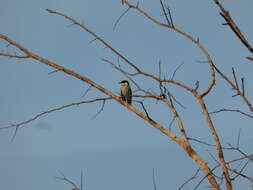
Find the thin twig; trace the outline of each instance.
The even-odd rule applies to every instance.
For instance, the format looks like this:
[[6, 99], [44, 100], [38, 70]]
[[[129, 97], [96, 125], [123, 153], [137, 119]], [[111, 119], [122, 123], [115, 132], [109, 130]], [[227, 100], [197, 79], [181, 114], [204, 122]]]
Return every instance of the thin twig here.
[[252, 119], [253, 119], [253, 116], [242, 111], [238, 109], [234, 109], [222, 108], [222, 109], [215, 111], [209, 113], [209, 114], [213, 114], [223, 112], [237, 112]]
[[16, 58], [23, 59], [30, 58], [30, 56], [26, 55], [23, 56], [19, 55], [14, 55], [10, 54], [0, 53], [0, 56], [3, 56], [11, 58]]
[[82, 96], [81, 97], [81, 98], [85, 97], [92, 87], [92, 85], [89, 85], [89, 86]]
[[242, 88], [242, 93], [243, 97], [245, 94], [245, 90], [244, 85], [245, 87], [244, 82], [244, 78], [241, 78]]
[[153, 167], [152, 174], [152, 178], [154, 190], [157, 190], [157, 187], [155, 175], [155, 169]]
[[15, 127], [15, 130], [13, 135], [11, 139], [11, 142], [13, 142], [17, 134], [19, 127], [17, 127], [19, 126]]
[[113, 27], [113, 32], [115, 30], [117, 25], [122, 18], [131, 8], [129, 6], [120, 16], [115, 23]]
[[227, 81], [228, 85], [229, 83], [231, 87], [237, 91], [237, 94], [235, 95], [240, 95], [243, 100], [246, 104], [251, 112], [253, 112], [253, 108], [251, 103], [247, 97], [246, 98], [245, 93], [243, 96], [243, 94], [231, 80], [219, 69], [218, 68], [218, 67], [213, 64], [214, 67], [218, 74], [226, 81]]
[[68, 183], [73, 186], [75, 190], [80, 190], [80, 188], [71, 180], [66, 177], [63, 173], [59, 171], [61, 173], [62, 177], [56, 177], [56, 179], [62, 180]]
[[158, 66], [158, 76], [160, 80], [161, 78], [161, 61], [159, 59]]
[[179, 114], [175, 107], [173, 103], [173, 101], [171, 96], [169, 96], [169, 102], [167, 99], [167, 104], [168, 106], [171, 110], [178, 124], [178, 127], [181, 135], [184, 141], [190, 146], [187, 135], [186, 131], [184, 127], [183, 122], [180, 115]]
[[195, 85], [195, 86], [194, 90], [197, 91], [199, 87], [199, 80], [196, 80]]
[[171, 131], [172, 124], [173, 124], [176, 118], [175, 117], [174, 115], [173, 118], [169, 124], [169, 130]]
[[146, 115], [149, 119], [150, 120], [152, 120], [147, 111], [145, 107], [143, 102], [139, 101], [136, 102], [140, 103]]
[[[188, 140], [197, 142], [198, 143], [203, 144], [207, 146], [213, 147], [217, 147], [213, 144], [211, 144], [204, 141], [199, 140], [195, 138], [188, 137]], [[222, 147], [222, 149], [232, 150], [230, 149], [232, 148], [226, 147]]]
[[237, 139], [237, 143], [236, 147], [239, 148], [240, 140], [241, 130], [240, 128], [238, 134]]
[[252, 162], [253, 162], [253, 158], [252, 155], [249, 155], [242, 151], [239, 147], [236, 147], [232, 146], [229, 142], [228, 145], [229, 145], [231, 150], [235, 150], [245, 157], [246, 158], [250, 160]]
[[90, 40], [88, 44], [91, 44], [98, 39], [95, 38], [91, 40], [91, 42]]
[[206, 150], [207, 152], [214, 161], [218, 164], [219, 164], [219, 162], [212, 153], [208, 150]]
[[106, 100], [103, 100], [103, 101], [102, 105], [100, 109], [92, 118], [93, 119], [95, 119], [104, 109], [105, 104]]
[[181, 67], [184, 63], [182, 63], [178, 66], [177, 67], [174, 71], [171, 78], [169, 79], [173, 80], [176, 74], [176, 73]]
[[169, 14], [170, 21], [171, 23], [171, 27], [174, 28], [174, 23], [172, 17], [171, 11], [169, 7], [170, 6], [166, 6], [165, 4], [168, 14]]
[[237, 79], [235, 72], [233, 67], [232, 66], [232, 71], [235, 82], [237, 89], [239, 89], [240, 90]]
[[192, 177], [191, 177], [182, 184], [178, 189], [179, 190], [180, 190], [187, 184], [191, 181], [196, 178], [200, 170], [200, 168], [197, 169], [197, 170]]
[[167, 24], [171, 26], [171, 23], [167, 15], [164, 4], [162, 0], [160, 0], [160, 2], [162, 9], [163, 12], [167, 22]]
[[61, 69], [57, 69], [55, 70], [50, 72], [47, 74], [52, 74], [63, 70]]
[[106, 97], [108, 98], [98, 98], [90, 100], [81, 101], [68, 104], [58, 107], [54, 108], [38, 114], [33, 117], [30, 119], [23, 121], [19, 123], [9, 125], [1, 127], [0, 126], [0, 130], [3, 129], [13, 128], [15, 127], [17, 128], [21, 126], [29, 123], [41, 117], [50, 113], [64, 109], [69, 107], [76, 106], [86, 103], [91, 103], [99, 101], [103, 101], [113, 99], [110, 97]]
[[248, 164], [249, 162], [250, 164], [250, 160], [247, 160], [247, 161], [244, 165], [240, 170], [239, 172], [235, 169], [229, 169], [236, 174], [234, 178], [233, 179], [234, 181], [237, 177], [241, 176], [251, 181], [253, 181], [253, 179], [243, 174], [243, 170], [245, 169]]

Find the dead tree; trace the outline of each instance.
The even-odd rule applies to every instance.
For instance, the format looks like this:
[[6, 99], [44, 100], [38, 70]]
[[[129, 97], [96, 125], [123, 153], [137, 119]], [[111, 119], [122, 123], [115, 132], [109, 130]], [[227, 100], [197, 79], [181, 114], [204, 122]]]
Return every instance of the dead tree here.
[[[204, 177], [200, 179], [196, 189], [206, 178], [212, 189], [220, 190], [223, 181], [225, 181], [226, 189], [231, 190], [233, 189], [232, 181], [236, 179], [240, 176], [249, 181], [253, 181], [252, 177], [244, 174], [244, 170], [253, 159], [251, 154], [242, 151], [239, 146], [240, 136], [239, 133], [236, 147], [232, 145], [225, 147], [221, 144], [220, 137], [212, 118], [211, 114], [223, 112], [234, 112], [252, 118], [253, 107], [247, 95], [245, 88], [245, 82], [244, 78], [238, 79], [234, 68], [232, 67], [233, 79], [230, 79], [214, 62], [208, 51], [198, 38], [195, 38], [186, 32], [177, 27], [170, 9], [162, 0], [159, 0], [164, 21], [160, 21], [141, 8], [139, 4], [133, 4], [127, 1], [121, 1], [127, 9], [117, 21], [114, 27], [115, 28], [122, 17], [130, 11], [134, 11], [144, 16], [144, 18], [169, 31], [173, 31], [182, 36], [185, 40], [189, 40], [205, 57], [205, 60], [201, 62], [210, 70], [207, 74], [209, 78], [209, 84], [200, 89], [201, 80], [197, 80], [194, 85], [190, 86], [185, 83], [177, 81], [173, 77], [177, 70], [177, 68], [171, 78], [162, 75], [161, 65], [159, 62], [159, 70], [158, 74], [149, 73], [140, 68], [137, 63], [128, 59], [126, 56], [103, 38], [83, 24], [71, 17], [61, 12], [49, 9], [45, 9], [50, 14], [59, 16], [79, 28], [86, 32], [108, 49], [120, 60], [131, 68], [132, 72], [123, 68], [115, 60], [101, 59], [103, 63], [112, 65], [112, 68], [116, 70], [133, 83], [138, 92], [133, 95], [135, 100], [134, 104], [130, 105], [122, 100], [121, 97], [97, 83], [92, 79], [71, 70], [59, 64], [53, 62], [35, 53], [31, 50], [7, 36], [0, 33], [0, 39], [8, 44], [7, 49], [11, 46], [15, 48], [20, 53], [1, 52], [0, 56], [21, 59], [30, 59], [53, 68], [55, 72], [62, 72], [76, 78], [90, 86], [87, 92], [90, 88], [94, 88], [103, 93], [106, 97], [98, 97], [93, 99], [76, 102], [64, 105], [44, 112], [36, 115], [28, 120], [1, 127], [1, 129], [12, 128], [16, 128], [14, 136], [15, 137], [20, 127], [39, 118], [52, 112], [67, 108], [72, 106], [96, 102], [100, 101], [103, 102], [100, 112], [103, 111], [106, 101], [116, 101], [145, 122], [162, 133], [169, 139], [174, 142], [197, 164], [199, 168], [195, 174], [181, 185], [179, 189], [183, 188], [188, 182], [196, 178], [200, 170], [204, 173]], [[206, 142], [202, 139], [197, 139], [189, 136], [187, 131], [191, 131], [190, 127], [186, 129], [187, 122], [182, 119], [179, 109], [176, 104], [183, 106], [177, 99], [169, 89], [168, 85], [177, 87], [187, 92], [198, 102], [200, 109], [206, 122], [206, 126], [212, 137], [213, 143]], [[221, 76], [232, 88], [235, 93], [233, 96], [239, 96], [248, 108], [248, 112], [237, 109], [223, 108], [212, 113], [209, 109], [205, 99], [213, 90], [217, 82], [217, 76]], [[152, 99], [166, 106], [173, 116], [173, 120], [169, 125], [177, 126], [177, 130], [174, 133], [171, 128], [164, 126], [154, 119], [142, 101], [146, 99]], [[219, 0], [213, 0], [221, 12], [220, 13], [226, 22], [242, 43], [249, 50], [250, 56], [246, 57], [252, 61], [252, 57], [253, 49], [231, 17], [228, 11], [225, 10]], [[192, 142], [201, 144], [215, 148], [215, 154], [210, 153], [210, 155], [217, 165], [211, 167], [198, 151], [198, 145], [194, 146]], [[141, 86], [136, 78], [138, 76], [145, 80], [151, 80], [155, 82], [160, 92], [153, 92]], [[237, 158], [226, 158], [225, 150], [237, 151], [241, 156]], [[231, 163], [238, 163], [243, 160], [247, 161], [240, 169], [231, 167]], [[136, 104], [140, 104], [142, 109], [137, 109]], [[213, 173], [218, 168], [220, 168], [220, 172]], [[67, 181], [67, 178], [61, 178]]]

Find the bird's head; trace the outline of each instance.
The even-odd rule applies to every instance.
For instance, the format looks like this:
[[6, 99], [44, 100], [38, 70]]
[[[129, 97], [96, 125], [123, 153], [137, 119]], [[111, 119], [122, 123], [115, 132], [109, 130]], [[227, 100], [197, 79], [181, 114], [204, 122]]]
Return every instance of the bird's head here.
[[129, 86], [129, 82], [127, 80], [123, 80], [119, 83], [123, 86]]

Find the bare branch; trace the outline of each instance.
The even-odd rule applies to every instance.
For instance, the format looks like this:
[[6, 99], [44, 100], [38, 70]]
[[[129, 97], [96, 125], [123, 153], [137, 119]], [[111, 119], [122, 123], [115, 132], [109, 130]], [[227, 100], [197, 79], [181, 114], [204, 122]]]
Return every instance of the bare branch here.
[[49, 74], [53, 74], [57, 72], [62, 71], [62, 69], [57, 69], [48, 73]]
[[177, 103], [181, 108], [186, 109], [186, 106], [185, 106], [175, 98], [172, 94], [168, 92], [169, 96], [176, 102], [174, 103]]
[[[248, 156], [244, 156], [242, 157], [236, 158], [227, 162], [226, 161], [226, 165], [228, 165], [235, 162], [243, 160], [250, 158], [253, 158], [253, 155], [246, 155]], [[209, 176], [204, 176], [195, 187], [194, 190], [196, 190], [205, 179], [206, 178]], [[212, 172], [218, 168], [220, 167], [220, 162], [219, 164], [212, 168], [211, 171]]]
[[64, 174], [60, 172], [62, 176], [63, 177], [56, 177], [56, 179], [62, 180], [73, 186], [75, 188], [72, 190], [80, 190], [80, 189], [73, 181], [69, 179], [65, 176], [64, 175]]
[[221, 12], [220, 11], [220, 15], [225, 19], [227, 25], [229, 25], [229, 26], [236, 35], [248, 50], [252, 53], [253, 53], [253, 49], [252, 47], [247, 40], [240, 30], [238, 26], [236, 24], [232, 18], [229, 13], [229, 11], [225, 10], [223, 6], [220, 1], [221, 0], [214, 0], [215, 4], [217, 5]]
[[213, 160], [218, 164], [219, 164], [219, 162], [212, 153], [208, 150], [207, 151], [208, 153]]
[[[236, 178], [238, 176], [240, 176], [252, 182], [253, 182], [253, 178], [246, 175], [242, 173], [242, 170], [238, 172], [237, 170], [229, 168], [229, 170], [238, 175], [235, 177]], [[246, 165], [250, 162], [248, 161], [243, 168], [243, 170], [245, 166], [246, 168]]]
[[200, 168], [197, 169], [197, 170], [192, 177], [191, 177], [182, 184], [178, 189], [179, 190], [180, 190], [187, 184], [191, 181], [196, 178], [200, 170]]
[[169, 96], [169, 100], [171, 101], [167, 102], [169, 101], [166, 101], [168, 106], [171, 110], [178, 124], [178, 125], [180, 132], [181, 135], [185, 142], [186, 143], [190, 146], [188, 139], [187, 134], [184, 128], [183, 122], [180, 116], [175, 107], [171, 98], [171, 96]]
[[[212, 147], [216, 147], [216, 145], [208, 143], [204, 141], [199, 140], [195, 138], [188, 137], [188, 140], [197, 142], [198, 143], [208, 146]], [[231, 150], [231, 148], [227, 147], [222, 147], [222, 149], [223, 149], [226, 150], [224, 149]]]
[[222, 108], [222, 109], [215, 111], [209, 113], [212, 114], [223, 112], [237, 112], [250, 118], [253, 119], [253, 116], [242, 111], [238, 109], [234, 109]]
[[65, 18], [71, 22], [78, 26], [90, 34], [96, 39], [99, 41], [108, 48], [114, 53], [122, 59], [137, 71], [139, 71], [138, 67], [137, 67], [125, 57], [115, 49], [108, 43], [95, 33], [84, 25], [78, 22], [74, 19], [61, 13], [54, 10], [48, 9], [45, 10], [49, 12], [50, 13], [55, 14], [61, 16]]
[[243, 171], [246, 167], [250, 161], [251, 160], [247, 160], [247, 161], [244, 165], [240, 170], [239, 172], [235, 169], [230, 169], [232, 168], [228, 169], [236, 174], [235, 177], [232, 178], [232, 180], [234, 180], [240, 176], [241, 176], [249, 180], [249, 181], [253, 181], [253, 178], [251, 178], [243, 174]]
[[161, 66], [161, 61], [159, 59], [158, 66], [158, 76], [160, 80], [161, 78], [161, 69], [162, 71]]
[[210, 131], [214, 140], [215, 146], [216, 144], [216, 149], [221, 166], [224, 176], [225, 176], [226, 184], [228, 190], [233, 190], [231, 180], [228, 170], [225, 160], [223, 150], [220, 142], [219, 137], [216, 130], [209, 113], [208, 112], [207, 108], [203, 99], [201, 98], [203, 97], [197, 97], [198, 100], [201, 106], [203, 112], [207, 121]]
[[241, 78], [242, 88], [242, 95], [245, 96], [245, 91], [244, 82], [244, 78]]
[[139, 101], [136, 102], [140, 103], [143, 109], [146, 114], [146, 116], [150, 119], [148, 120], [152, 120], [153, 121], [151, 117], [149, 115], [145, 107], [143, 102]]
[[253, 161], [253, 156], [251, 155], [249, 155], [242, 151], [239, 147], [235, 147], [233, 146], [229, 143], [227, 144], [230, 146], [231, 150], [235, 150], [245, 157], [246, 158], [250, 160], [252, 163]]
[[[0, 129], [4, 129], [13, 128], [15, 127], [17, 131], [18, 126], [19, 127], [22, 126], [31, 122], [41, 117], [50, 113], [64, 109], [69, 107], [76, 106], [87, 103], [91, 103], [99, 101], [103, 101], [113, 99], [110, 97], [106, 97], [108, 98], [100, 98], [89, 100], [88, 100], [77, 102], [72, 103], [68, 104], [58, 107], [54, 108], [49, 110], [36, 115], [30, 119], [23, 121], [19, 123], [9, 125], [1, 127], [0, 128]], [[16, 137], [16, 134], [15, 135]]]
[[115, 23], [113, 27], [113, 32], [115, 30], [117, 25], [119, 22], [123, 17], [130, 9], [130, 7], [128, 7], [127, 10], [124, 11], [120, 16]]
[[103, 101], [102, 105], [100, 109], [92, 118], [93, 119], [94, 119], [103, 111], [105, 104], [106, 100], [103, 100]]
[[199, 81], [198, 79], [195, 83], [195, 87], [194, 90], [197, 91], [199, 87]]
[[91, 40], [88, 44], [91, 44], [97, 40], [96, 38], [95, 38]]
[[81, 98], [85, 97], [90, 90], [91, 90], [92, 86], [93, 85], [89, 85], [89, 87], [87, 89], [81, 97]]
[[174, 22], [173, 21], [171, 12], [169, 6], [167, 6], [165, 5], [166, 8], [169, 15], [169, 18], [171, 19], [169, 19], [171, 23], [172, 28], [174, 28]]
[[174, 71], [172, 75], [171, 80], [173, 80], [176, 74], [176, 73], [181, 67], [184, 63], [181, 63]]
[[239, 129], [237, 140], [237, 144], [236, 147], [239, 148], [240, 141], [241, 129]]
[[239, 89], [240, 89], [238, 84], [236, 75], [233, 67], [232, 66], [232, 71], [235, 82], [236, 86], [236, 89], [234, 90]]
[[152, 176], [153, 184], [154, 190], [157, 190], [157, 186], [155, 176], [155, 169], [153, 167]]
[[15, 127], [15, 130], [13, 135], [11, 139], [11, 142], [13, 142], [17, 134], [19, 127]]
[[30, 58], [30, 56], [26, 55], [22, 56], [20, 55], [16, 55], [10, 54], [0, 53], [0, 56], [3, 56], [11, 58], [16, 58], [23, 59]]
[[172, 124], [173, 124], [175, 120], [175, 116], [173, 116], [173, 118], [170, 123], [169, 126], [169, 130], [171, 131]]
[[237, 87], [226, 75], [213, 64], [215, 69], [220, 76], [226, 81], [228, 82], [226, 83], [229, 83], [233, 90], [234, 89], [236, 90], [238, 95], [240, 95], [243, 100], [246, 104], [251, 112], [253, 112], [253, 108], [252, 105], [249, 100], [245, 95], [244, 93], [243, 95], [243, 91], [242, 93], [238, 87], [237, 89]]
[[162, 0], [160, 0], [160, 5], [161, 3], [162, 10], [166, 19], [168, 25], [172, 26], [172, 25], [169, 19], [166, 11], [165, 8], [164, 4]]

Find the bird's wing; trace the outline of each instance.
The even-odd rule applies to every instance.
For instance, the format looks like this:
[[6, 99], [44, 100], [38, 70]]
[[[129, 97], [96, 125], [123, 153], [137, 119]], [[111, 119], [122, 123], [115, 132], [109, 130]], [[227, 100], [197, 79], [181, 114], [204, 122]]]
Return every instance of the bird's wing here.
[[123, 101], [126, 101], [126, 99], [121, 90], [121, 97]]
[[130, 87], [129, 90], [129, 94], [128, 103], [131, 104], [132, 102], [132, 91]]

